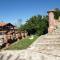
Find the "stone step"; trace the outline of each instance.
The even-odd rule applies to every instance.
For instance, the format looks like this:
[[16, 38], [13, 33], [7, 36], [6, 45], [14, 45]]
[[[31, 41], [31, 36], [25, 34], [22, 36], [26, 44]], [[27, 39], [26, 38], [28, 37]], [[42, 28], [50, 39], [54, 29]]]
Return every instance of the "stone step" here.
[[46, 40], [51, 41], [60, 41], [60, 38], [47, 38], [45, 37], [42, 39], [38, 41], [48, 41]]
[[5, 53], [2, 59], [2, 60], [6, 60], [10, 59], [13, 55], [9, 54], [10, 53]]
[[36, 50], [35, 48], [34, 50], [38, 52], [49, 53], [47, 54], [51, 53], [50, 54], [60, 55], [60, 45], [52, 44], [48, 45], [50, 44], [40, 44], [42, 45], [39, 44], [35, 45]]
[[45, 38], [43, 39], [38, 41], [37, 44], [44, 44], [42, 45], [47, 44], [51, 44], [49, 45], [54, 44], [60, 44], [60, 37], [59, 39], [55, 38], [51, 39], [53, 38]]
[[[28, 51], [28, 54], [27, 53], [24, 55], [24, 53], [22, 54], [18, 50], [17, 52], [19, 52], [19, 53], [16, 54], [14, 51], [12, 51], [14, 53], [12, 54], [13, 55], [12, 58], [10, 57], [9, 59], [6, 60], [12, 60], [13, 59], [13, 60], [60, 60], [60, 54], [58, 55], [58, 50], [56, 54], [54, 50], [52, 55], [52, 53], [47, 53], [50, 52], [52, 50], [48, 51], [49, 50], [49, 48], [48, 49], [45, 49], [45, 51], [43, 49], [41, 50], [40, 48], [39, 51]], [[9, 55], [8, 54], [11, 54], [10, 52], [6, 52], [4, 51], [4, 53], [1, 52], [0, 54], [2, 53], [4, 56], [3, 59], [0, 59], [0, 60], [3, 60], [3, 59], [5, 60], [4, 57], [6, 56], [5, 54]], [[16, 56], [17, 56], [17, 59], [14, 59], [14, 58], [16, 58]], [[24, 55], [24, 56], [21, 57], [21, 55]], [[20, 53], [21, 55], [18, 54]], [[17, 55], [15, 56], [15, 54]], [[18, 57], [18, 55], [20, 56]], [[52, 48], [53, 49], [53, 47]], [[47, 52], [46, 51], [47, 51]], [[60, 52], [59, 52], [60, 53]], [[7, 57], [8, 58], [8, 57]], [[25, 58], [24, 57], [25, 57]], [[58, 59], [57, 59], [58, 58]]]
[[18, 60], [20, 56], [18, 55], [20, 54], [14, 54], [8, 59], [11, 60]]
[[60, 31], [54, 31], [54, 33], [60, 33]]
[[35, 48], [39, 48], [37, 47], [41, 48], [45, 48], [46, 49], [47, 48], [52, 49], [52, 48], [56, 49], [60, 49], [60, 44], [41, 44], [37, 43], [35, 46]]
[[[20, 56], [19, 54], [11, 54], [8, 52], [6, 53], [2, 53], [1, 58], [0, 56], [0, 60], [18, 60]], [[2, 58], [2, 56], [3, 56], [3, 57]], [[19, 56], [19, 57], [18, 58], [18, 56]], [[22, 58], [21, 57], [21, 59], [22, 59]]]
[[54, 32], [50, 33], [47, 34], [49, 35], [60, 35], [60, 33]]
[[40, 47], [39, 46], [43, 48], [44, 45], [44, 47], [47, 46], [49, 47], [54, 46], [56, 49], [58, 47], [60, 50], [60, 44], [42, 44], [38, 43], [34, 46]]
[[59, 41], [55, 42], [51, 41], [46, 41], [44, 42], [45, 41], [38, 43], [40, 44], [44, 44], [42, 45], [47, 44], [60, 44], [60, 42]]
[[46, 39], [44, 38], [53, 38], [51, 39], [56, 38], [57, 39], [58, 38], [59, 40], [60, 36], [60, 35], [46, 35], [42, 38]]
[[43, 44], [60, 44], [60, 39], [57, 39], [47, 38], [45, 39], [40, 40], [36, 43]]
[[52, 37], [48, 36], [50, 37], [45, 37], [42, 39], [47, 40], [45, 39], [50, 40], [60, 40], [60, 37], [55, 37], [57, 36], [53, 37]]
[[4, 51], [0, 52], [0, 60], [28, 60], [27, 57], [28, 55], [25, 49], [23, 52], [22, 50], [18, 51], [20, 50], [16, 51], [18, 50], [14, 51], [16, 50], [13, 51], [13, 50], [9, 51]]

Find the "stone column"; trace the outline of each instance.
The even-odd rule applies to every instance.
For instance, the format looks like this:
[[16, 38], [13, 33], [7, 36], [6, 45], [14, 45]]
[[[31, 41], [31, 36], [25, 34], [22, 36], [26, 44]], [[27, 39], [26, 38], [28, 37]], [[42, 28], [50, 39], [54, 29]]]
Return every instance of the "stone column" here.
[[49, 23], [48, 33], [51, 32], [53, 32], [56, 27], [56, 20], [54, 18], [54, 13], [53, 12], [55, 11], [48, 11]]

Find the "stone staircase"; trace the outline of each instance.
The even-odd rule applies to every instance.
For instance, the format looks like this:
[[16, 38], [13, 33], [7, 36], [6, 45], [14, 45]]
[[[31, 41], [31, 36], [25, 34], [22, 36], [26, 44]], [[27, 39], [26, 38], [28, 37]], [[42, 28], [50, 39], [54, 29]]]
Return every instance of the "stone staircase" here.
[[40, 36], [33, 44], [26, 49], [24, 50], [4, 50], [6, 51], [2, 50], [0, 53], [0, 60], [60, 60], [60, 22], [57, 26], [57, 30], [56, 28], [52, 33], [49, 33], [45, 35]]
[[60, 24], [58, 24], [57, 27], [58, 28], [51, 33], [49, 33], [45, 35], [40, 39], [36, 42], [35, 47], [35, 49], [34, 50], [38, 52], [51, 54], [56, 55], [60, 55]]

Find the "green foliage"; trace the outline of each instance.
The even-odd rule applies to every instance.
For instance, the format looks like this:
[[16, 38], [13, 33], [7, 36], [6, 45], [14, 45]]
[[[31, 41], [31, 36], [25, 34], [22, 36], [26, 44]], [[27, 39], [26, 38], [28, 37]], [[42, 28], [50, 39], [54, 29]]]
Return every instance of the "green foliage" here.
[[48, 27], [48, 17], [46, 16], [44, 16], [41, 21], [40, 21], [38, 25], [39, 27], [37, 29], [37, 34], [40, 35], [47, 33]]
[[55, 8], [54, 15], [55, 15], [54, 18], [57, 19], [59, 18], [60, 14], [60, 10], [57, 8]]
[[38, 37], [39, 36], [34, 35], [34, 38], [30, 40], [29, 38], [31, 37], [24, 38], [26, 39], [21, 39], [21, 40], [16, 42], [16, 43], [11, 44], [6, 50], [19, 50], [28, 48]]
[[29, 19], [27, 20], [25, 24], [20, 27], [20, 29], [22, 29], [28, 31], [29, 34], [34, 34], [41, 35], [47, 33], [48, 23], [48, 16], [43, 16], [43, 17], [40, 15], [36, 15], [38, 16], [33, 16]]

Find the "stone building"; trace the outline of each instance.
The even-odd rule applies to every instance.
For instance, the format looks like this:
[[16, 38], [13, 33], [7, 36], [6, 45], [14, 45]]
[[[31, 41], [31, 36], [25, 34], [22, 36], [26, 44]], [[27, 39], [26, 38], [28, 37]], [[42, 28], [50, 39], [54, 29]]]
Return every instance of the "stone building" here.
[[25, 31], [21, 31], [19, 32], [17, 28], [15, 27], [17, 26], [12, 25], [14, 24], [8, 23], [0, 22], [0, 46], [4, 45], [2, 44], [8, 45], [16, 41], [24, 38], [28, 36], [26, 35], [29, 34]]
[[15, 32], [16, 28], [15, 26], [10, 23], [8, 23], [0, 22], [0, 35], [7, 33], [7, 35], [10, 31], [10, 33]]
[[16, 30], [17, 30], [15, 26], [10, 23], [8, 23], [0, 22], [0, 43], [1, 45], [8, 42], [9, 38], [11, 40], [13, 36], [14, 33], [15, 35]]
[[48, 33], [49, 32], [53, 32], [54, 30], [55, 28], [56, 30], [57, 22], [58, 22], [54, 17], [54, 11], [56, 10], [52, 10], [48, 11], [49, 23]]

